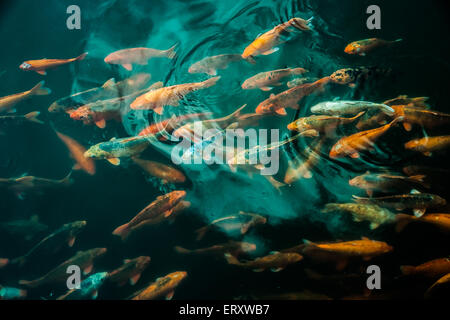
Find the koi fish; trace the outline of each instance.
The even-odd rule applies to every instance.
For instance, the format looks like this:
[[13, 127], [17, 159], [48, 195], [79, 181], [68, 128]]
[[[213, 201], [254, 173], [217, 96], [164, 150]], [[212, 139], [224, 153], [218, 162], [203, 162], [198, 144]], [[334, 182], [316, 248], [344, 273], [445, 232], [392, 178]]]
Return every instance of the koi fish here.
[[11, 108], [18, 103], [29, 98], [33, 96], [45, 95], [49, 95], [52, 91], [50, 89], [43, 87], [46, 82], [42, 81], [35, 86], [31, 89], [20, 93], [14, 94], [0, 98], [0, 112], [6, 112], [11, 111]]
[[446, 257], [447, 258], [440, 258], [429, 261], [417, 266], [413, 266], [405, 265], [401, 266], [400, 269], [403, 275], [408, 276], [414, 275], [415, 276], [420, 276], [430, 278], [438, 278], [450, 273], [450, 258]]
[[217, 76], [217, 70], [221, 70], [226, 69], [231, 62], [239, 61], [243, 59], [240, 54], [223, 54], [215, 56], [206, 57], [201, 60], [196, 62], [189, 67], [188, 72], [192, 74], [200, 73], [204, 73], [213, 76]]
[[233, 256], [237, 256], [250, 253], [256, 250], [256, 245], [252, 243], [244, 242], [229, 241], [226, 243], [214, 245], [210, 247], [199, 249], [191, 250], [178, 246], [174, 247], [174, 249], [177, 253], [182, 254], [188, 255], [192, 254], [199, 255], [210, 255], [223, 257], [224, 253], [229, 253]]
[[72, 120], [81, 120], [85, 124], [90, 124], [94, 123], [99, 128], [104, 129], [106, 126], [106, 121], [112, 119], [121, 122], [122, 120], [122, 113], [125, 107], [139, 95], [145, 92], [158, 89], [163, 86], [162, 82], [156, 82], [146, 89], [138, 91], [126, 96], [122, 96], [105, 100], [101, 100], [84, 105], [74, 110], [68, 111]]
[[450, 147], [450, 136], [442, 136], [426, 137], [412, 140], [404, 144], [405, 148], [406, 149], [420, 152], [427, 156], [431, 156], [432, 152], [444, 150]]
[[148, 266], [151, 260], [151, 258], [147, 256], [140, 256], [134, 259], [125, 259], [123, 265], [116, 270], [112, 271], [108, 274], [108, 282], [116, 283], [120, 286], [124, 286], [128, 281], [132, 286], [136, 284], [140, 278], [142, 273]]
[[65, 294], [57, 298], [56, 300], [85, 300], [89, 298], [96, 300], [98, 296], [98, 290], [108, 278], [108, 272], [100, 272], [92, 275], [87, 278], [80, 283], [80, 289], [74, 289], [70, 290]]
[[320, 133], [325, 133], [328, 135], [335, 132], [336, 128], [339, 126], [348, 124], [353, 122], [360, 118], [366, 111], [362, 111], [355, 116], [350, 118], [346, 118], [337, 116], [315, 115], [300, 118], [289, 124], [288, 124], [287, 128], [292, 131], [303, 132], [307, 130], [315, 130]]
[[412, 131], [412, 126], [413, 124], [427, 128], [436, 128], [434, 127], [449, 125], [450, 123], [450, 115], [443, 113], [424, 109], [420, 107], [414, 107], [407, 105], [393, 105], [392, 107], [395, 112], [395, 116], [403, 116], [404, 118], [403, 125], [406, 131]]
[[356, 85], [366, 80], [374, 78], [378, 76], [384, 76], [388, 75], [391, 71], [391, 69], [382, 69], [375, 67], [358, 67], [354, 68], [346, 68], [340, 69], [334, 72], [330, 77], [331, 82], [343, 85], [346, 85], [352, 88], [356, 87]]
[[259, 73], [254, 76], [247, 79], [241, 85], [242, 89], [254, 89], [258, 88], [264, 91], [270, 91], [275, 86], [280, 86], [283, 84], [279, 81], [283, 78], [293, 75], [297, 75], [302, 74], [308, 72], [308, 70], [301, 68], [295, 68], [291, 69], [287, 68], [285, 69], [281, 69]]
[[161, 179], [163, 184], [172, 183], [182, 183], [186, 181], [185, 175], [180, 171], [170, 166], [158, 162], [140, 159], [133, 156], [132, 160], [146, 172], [152, 176]]
[[330, 158], [336, 158], [340, 157], [349, 156], [352, 158], [359, 158], [360, 155], [359, 152], [373, 149], [375, 145], [375, 141], [384, 134], [392, 127], [399, 122], [403, 120], [402, 116], [394, 119], [391, 123], [381, 127], [365, 131], [359, 132], [349, 136], [341, 138], [339, 141], [334, 144], [329, 154]]
[[269, 55], [279, 50], [276, 46], [284, 42], [281, 38], [283, 32], [292, 32], [292, 27], [293, 27], [301, 31], [306, 31], [311, 30], [309, 26], [310, 22], [312, 21], [313, 17], [308, 20], [301, 19], [296, 17], [291, 19], [290, 20], [279, 25], [259, 36], [249, 45], [245, 49], [242, 55], [242, 59], [249, 59], [250, 62], [254, 62], [253, 57], [260, 55]]
[[378, 48], [391, 45], [402, 41], [402, 39], [398, 39], [393, 41], [387, 41], [382, 39], [374, 38], [369, 38], [371, 39], [366, 39], [353, 42], [347, 45], [345, 49], [344, 50], [345, 53], [350, 54], [357, 54], [361, 56], [364, 56], [371, 51], [377, 48]]
[[164, 221], [168, 221], [170, 224], [174, 222], [179, 214], [189, 207], [191, 207], [191, 202], [182, 200], [182, 201], [178, 202], [178, 204], [173, 207], [169, 216], [165, 218], [165, 216], [167, 212], [164, 212], [164, 214], [159, 216], [159, 218], [155, 219], [150, 219], [146, 220], [131, 228], [131, 232], [134, 232], [139, 230], [147, 226], [154, 225]]
[[60, 180], [56, 180], [31, 176], [23, 176], [19, 178], [0, 178], [0, 187], [4, 187], [12, 191], [22, 200], [25, 192], [39, 192], [44, 189], [64, 186], [65, 187], [69, 187], [72, 183], [71, 176], [72, 172], [68, 172], [70, 173], [64, 178]]
[[419, 97], [411, 98], [406, 95], [399, 95], [398, 97], [384, 101], [383, 104], [390, 105], [388, 106], [403, 105], [408, 107], [412, 107], [425, 109], [429, 109], [429, 105], [425, 102], [430, 98], [428, 97]]
[[175, 50], [176, 44], [170, 48], [166, 50], [161, 50], [149, 48], [140, 47], [136, 48], [124, 49], [113, 52], [108, 55], [104, 60], [106, 64], [120, 65], [127, 70], [131, 71], [133, 67], [133, 64], [142, 65], [147, 65], [149, 60], [153, 58], [160, 57], [164, 58], [173, 59], [176, 54]]
[[170, 216], [174, 208], [179, 202], [183, 200], [186, 195], [186, 192], [181, 190], [176, 190], [164, 195], [156, 197], [156, 200], [151, 203], [137, 214], [136, 216], [127, 223], [116, 228], [113, 232], [114, 235], [118, 235], [124, 240], [128, 237], [133, 228], [138, 226], [144, 222], [147, 224], [151, 223], [153, 224], [158, 223]]
[[444, 213], [433, 213], [424, 215], [420, 217], [417, 217], [405, 214], [396, 214], [396, 222], [397, 220], [396, 231], [401, 232], [409, 223], [414, 222], [420, 222], [430, 224], [435, 226], [444, 232], [450, 232], [450, 214]]
[[22, 299], [26, 297], [27, 296], [27, 292], [26, 290], [10, 287], [5, 287], [0, 285], [0, 300], [5, 300]]
[[49, 255], [54, 254], [60, 250], [64, 245], [68, 245], [69, 247], [73, 247], [77, 236], [86, 226], [87, 222], [85, 221], [77, 221], [65, 224], [61, 227], [43, 239], [34, 246], [24, 255], [14, 259], [11, 262], [12, 265], [18, 264], [20, 268], [25, 265], [28, 261], [33, 260], [44, 257]]
[[128, 157], [132, 157], [137, 155], [144, 151], [150, 144], [151, 136], [136, 136], [134, 137], [130, 137], [118, 139], [113, 137], [110, 141], [102, 142], [90, 147], [84, 154], [85, 158], [104, 159], [114, 165], [120, 165], [120, 158]]
[[313, 168], [318, 164], [321, 158], [320, 151], [324, 143], [324, 139], [321, 139], [313, 148], [309, 147], [305, 150], [305, 160], [301, 162], [299, 159], [289, 160], [287, 169], [283, 180], [286, 184], [290, 185], [296, 181], [302, 178], [311, 179], [313, 175], [312, 172]]
[[225, 257], [228, 263], [229, 264], [234, 265], [245, 268], [251, 269], [255, 272], [261, 272], [269, 269], [273, 272], [277, 272], [281, 271], [289, 265], [296, 263], [302, 260], [303, 256], [297, 253], [284, 253], [273, 251], [269, 255], [262, 257], [256, 259], [251, 261], [241, 262], [235, 257], [228, 253], [225, 254]]
[[297, 86], [282, 92], [276, 95], [272, 94], [269, 98], [260, 103], [257, 107], [255, 111], [258, 114], [275, 113], [284, 116], [287, 114], [285, 109], [286, 107], [294, 109], [298, 109], [299, 108], [298, 104], [300, 100], [306, 96], [311, 94], [316, 91], [320, 91], [324, 90], [324, 86], [330, 81], [329, 77], [325, 77], [312, 83], [309, 83]]
[[169, 274], [163, 277], [158, 278], [154, 283], [152, 283], [145, 288], [141, 290], [133, 295], [132, 300], [153, 300], [164, 296], [166, 300], [171, 300], [174, 295], [174, 291], [187, 276], [187, 272], [183, 271], [178, 271]]
[[319, 103], [311, 107], [311, 112], [317, 114], [334, 115], [357, 114], [363, 111], [370, 111], [375, 110], [380, 111], [392, 117], [395, 113], [395, 110], [391, 107], [387, 105], [365, 101], [351, 101], [343, 100], [341, 101], [328, 101]]
[[430, 298], [437, 287], [439, 287], [450, 282], [450, 273], [448, 273], [437, 280], [433, 285], [429, 287], [425, 293], [424, 297], [426, 298]]
[[150, 125], [139, 132], [138, 136], [155, 135], [157, 136], [159, 140], [165, 140], [168, 138], [165, 136], [172, 134], [173, 131], [184, 123], [193, 119], [202, 119], [208, 117], [213, 113], [207, 112], [205, 113], [197, 113], [182, 115], [177, 117], [173, 116], [174, 117]]
[[25, 61], [18, 67], [22, 70], [27, 71], [34, 71], [42, 75], [47, 75], [46, 70], [49, 69], [59, 67], [59, 66], [71, 63], [75, 61], [81, 61], [86, 57], [88, 53], [86, 52], [75, 58], [67, 59], [51, 59], [31, 60]]
[[103, 255], [107, 252], [107, 248], [95, 248], [85, 251], [80, 251], [74, 256], [68, 260], [62, 263], [58, 266], [43, 276], [37, 279], [30, 281], [24, 280], [20, 280], [18, 284], [31, 288], [35, 288], [45, 284], [54, 284], [62, 282], [64, 283], [67, 279], [67, 268], [72, 265], [77, 265], [83, 270], [84, 274], [88, 274], [92, 271], [93, 267], [94, 260]]
[[373, 230], [377, 228], [383, 224], [393, 223], [395, 220], [395, 214], [388, 210], [380, 207], [376, 205], [365, 204], [345, 203], [327, 203], [322, 211], [323, 213], [327, 213], [336, 211], [343, 212], [347, 212], [351, 214], [355, 222], [368, 221], [370, 224], [370, 229]]
[[76, 109], [77, 106], [84, 105], [95, 102], [99, 100], [110, 99], [116, 98], [122, 96], [126, 96], [143, 89], [145, 85], [147, 85], [151, 78], [151, 75], [147, 73], [138, 73], [117, 83], [113, 77], [107, 81], [100, 87], [96, 87], [61, 98], [51, 104], [47, 111], [51, 112], [65, 112], [69, 110]]
[[36, 215], [32, 215], [29, 219], [25, 219], [15, 220], [0, 223], [0, 229], [2, 234], [5, 234], [15, 238], [19, 238], [28, 241], [35, 239], [39, 235], [48, 230], [48, 226], [44, 224], [39, 222], [39, 217]]
[[376, 174], [367, 172], [364, 174], [353, 178], [349, 181], [349, 185], [357, 187], [366, 190], [367, 194], [371, 197], [374, 191], [390, 192], [401, 191], [409, 191], [415, 186], [421, 186], [430, 188], [428, 184], [424, 182], [425, 176], [423, 175], [418, 175], [407, 177], [389, 174], [388, 173]]
[[406, 194], [389, 196], [369, 198], [360, 197], [352, 195], [356, 202], [365, 204], [366, 203], [370, 203], [380, 205], [380, 206], [392, 208], [397, 210], [414, 209], [415, 217], [421, 217], [425, 212], [426, 208], [432, 208], [444, 206], [446, 205], [446, 200], [437, 195], [426, 193], [412, 193]]
[[197, 234], [197, 241], [202, 239], [206, 234], [209, 231], [216, 228], [224, 232], [238, 232], [242, 235], [247, 233], [249, 229], [253, 227], [267, 222], [267, 218], [257, 214], [240, 211], [237, 215], [233, 215], [220, 218], [213, 221], [210, 224], [195, 231]]
[[0, 116], [0, 125], [3, 126], [6, 124], [12, 123], [16, 124], [20, 124], [28, 122], [31, 122], [40, 124], [44, 124], [44, 122], [43, 122], [37, 118], [40, 114], [40, 112], [38, 111], [33, 111], [35, 112], [31, 112], [24, 115], [12, 115]]
[[77, 162], [73, 169], [76, 170], [81, 169], [90, 175], [94, 175], [96, 171], [95, 165], [94, 161], [90, 158], [86, 158], [84, 155], [86, 151], [84, 147], [72, 138], [56, 131], [57, 135], [66, 146], [68, 149], [72, 158]]
[[363, 236], [361, 240], [357, 240], [328, 243], [314, 243], [304, 239], [305, 245], [302, 254], [321, 260], [337, 260], [336, 268], [339, 270], [343, 270], [348, 263], [348, 260], [352, 258], [361, 258], [366, 261], [370, 260], [373, 258], [393, 251], [393, 247], [384, 242], [369, 239]]
[[153, 110], [158, 114], [162, 115], [164, 106], [179, 106], [179, 100], [183, 99], [189, 93], [214, 86], [220, 78], [220, 76], [208, 79], [202, 82], [175, 85], [154, 90], [144, 94], [138, 97], [131, 103], [130, 108], [134, 110]]

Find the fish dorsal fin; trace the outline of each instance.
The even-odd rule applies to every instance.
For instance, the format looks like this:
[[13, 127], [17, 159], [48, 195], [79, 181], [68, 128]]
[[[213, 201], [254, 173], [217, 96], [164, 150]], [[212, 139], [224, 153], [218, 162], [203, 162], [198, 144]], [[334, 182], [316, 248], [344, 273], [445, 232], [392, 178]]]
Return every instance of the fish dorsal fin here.
[[412, 189], [410, 192], [410, 194], [421, 194], [419, 193], [421, 192], [416, 189]]
[[278, 254], [281, 252], [277, 251], [272, 251], [268, 253], [271, 255]]
[[303, 243], [306, 245], [310, 245], [315, 246], [316, 244], [306, 239], [303, 239]]
[[114, 137], [110, 139], [110, 141], [114, 141], [118, 139], [115, 137]]
[[112, 78], [108, 80], [102, 85], [103, 90], [104, 89], [106, 89], [110, 87], [115, 85], [116, 84], [115, 79], [116, 78]]

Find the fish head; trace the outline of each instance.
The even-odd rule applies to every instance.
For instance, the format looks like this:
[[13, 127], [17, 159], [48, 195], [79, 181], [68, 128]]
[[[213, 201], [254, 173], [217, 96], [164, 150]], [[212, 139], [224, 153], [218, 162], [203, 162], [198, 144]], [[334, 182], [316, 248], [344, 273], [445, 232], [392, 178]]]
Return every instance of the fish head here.
[[87, 221], [83, 221], [85, 220], [81, 221], [77, 221], [70, 224], [71, 231], [72, 235], [79, 233], [82, 229], [86, 227], [87, 223]]
[[365, 185], [365, 181], [363, 177], [361, 176], [359, 176], [355, 177], [348, 181], [350, 186], [359, 187], [363, 187]]
[[172, 206], [176, 205], [178, 202], [185, 198], [186, 194], [186, 191], [182, 190], [175, 190], [170, 193], [170, 200], [169, 200]]
[[89, 158], [99, 159], [106, 158], [108, 157], [109, 153], [101, 148], [101, 144], [98, 144], [91, 147], [84, 153], [84, 157]]
[[252, 82], [248, 80], [250, 79], [248, 79], [244, 81], [241, 86], [242, 89], [253, 89], [255, 87], [254, 84], [250, 83]]
[[311, 30], [311, 28], [309, 26], [311, 19], [309, 20], [302, 19], [302, 18], [295, 17], [290, 20], [289, 19], [290, 24], [300, 30], [307, 31]]
[[91, 110], [86, 106], [82, 106], [77, 109], [70, 112], [70, 118], [74, 120], [79, 120], [87, 122], [89, 122], [93, 120], [93, 114]]
[[188, 72], [192, 74], [197, 73], [202, 73], [204, 70], [204, 68], [202, 68], [201, 64], [197, 62], [193, 64], [189, 67]]
[[108, 64], [115, 64], [119, 63], [119, 56], [116, 52], [110, 54], [104, 58], [104, 62]]
[[356, 43], [350, 43], [345, 47], [344, 52], [348, 54], [357, 54], [360, 50], [360, 46]]
[[254, 243], [244, 242], [243, 242], [239, 245], [241, 246], [241, 250], [244, 252], [251, 252], [255, 251], [257, 247], [256, 246]]
[[27, 62], [23, 62], [19, 67], [20, 69], [25, 70], [31, 70], [32, 66], [28, 63]]
[[332, 147], [332, 148], [329, 153], [330, 158], [337, 158], [343, 156], [344, 152], [345, 154], [345, 149], [342, 143], [338, 142]]
[[272, 101], [268, 100], [270, 101], [264, 101], [259, 104], [255, 110], [256, 113], [261, 115], [264, 114], [268, 114], [273, 113], [274, 107], [275, 109], [275, 105]]
[[107, 248], [94, 248], [92, 252], [95, 257], [103, 255], [107, 252]]
[[183, 271], [176, 271], [178, 272], [171, 273], [169, 276], [169, 277], [172, 281], [177, 282], [177, 283], [181, 281], [185, 278], [187, 277], [187, 272]]
[[408, 142], [404, 144], [405, 149], [412, 150], [419, 150], [422, 145], [421, 140], [417, 139], [416, 139]]
[[141, 256], [136, 259], [136, 269], [141, 270], [145, 269], [147, 267], [151, 260], [151, 258], [147, 256]]

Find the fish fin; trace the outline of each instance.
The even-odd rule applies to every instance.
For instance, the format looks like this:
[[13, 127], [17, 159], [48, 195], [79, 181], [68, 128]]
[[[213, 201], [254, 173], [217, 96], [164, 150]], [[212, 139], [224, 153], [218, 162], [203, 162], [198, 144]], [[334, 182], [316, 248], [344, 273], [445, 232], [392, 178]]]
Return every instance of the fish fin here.
[[407, 122], [403, 122], [403, 126], [405, 130], [409, 132], [410, 131], [412, 130], [412, 126], [411, 124]]
[[168, 293], [165, 297], [166, 300], [172, 300], [172, 299], [174, 295], [174, 291], [172, 291]]
[[112, 78], [108, 80], [102, 85], [103, 90], [104, 89], [108, 89], [110, 87], [115, 85], [116, 84], [115, 79], [116, 78]]
[[208, 88], [214, 86], [221, 77], [219, 76], [215, 76], [217, 77], [210, 78], [202, 82], [202, 88]]
[[415, 219], [417, 219], [416, 217], [408, 215], [409, 214], [398, 213], [400, 214], [396, 214], [395, 218], [396, 224], [395, 231], [398, 233], [402, 231], [407, 225]]
[[44, 124], [44, 122], [36, 118], [40, 115], [40, 113], [39, 111], [35, 111], [33, 112], [27, 113], [24, 117], [29, 121], [41, 124]]
[[428, 157], [431, 157], [432, 156], [432, 152], [426, 151], [427, 152], [423, 152], [423, 156], [424, 155]]
[[421, 194], [419, 193], [421, 192], [416, 189], [411, 189], [410, 194]]
[[413, 210], [414, 214], [415, 217], [419, 218], [425, 214], [426, 210], [425, 208], [423, 209], [415, 209]]
[[269, 254], [271, 255], [275, 254], [279, 254], [281, 252], [277, 251], [270, 251]]
[[85, 52], [83, 53], [79, 56], [74, 59], [76, 61], [80, 61], [84, 59], [85, 59], [85, 58], [88, 54], [88, 52]]
[[356, 159], [360, 157], [360, 154], [357, 152], [355, 152], [351, 154], [350, 157], [354, 159]]
[[73, 247], [74, 243], [75, 243], [76, 237], [72, 236], [74, 237], [70, 237], [68, 240], [68, 245], [69, 247]]
[[51, 92], [51, 90], [47, 88], [43, 87], [45, 83], [46, 82], [42, 81], [40, 82], [30, 90], [30, 94], [37, 95], [49, 95]]
[[104, 118], [102, 118], [102, 119], [95, 122], [95, 125], [99, 128], [104, 129], [106, 126], [106, 122]]
[[36, 70], [37, 73], [41, 75], [47, 75], [47, 72], [44, 70]]
[[373, 230], [379, 227], [379, 224], [377, 223], [372, 222], [371, 224], [370, 222], [370, 229]]
[[122, 240], [125, 240], [128, 236], [130, 231], [128, 223], [126, 224], [125, 224], [116, 228], [113, 232], [113, 233], [111, 234], [120, 236]]
[[215, 69], [208, 69], [206, 73], [209, 75], [214, 76], [218, 75], [217, 74], [217, 70]]
[[93, 268], [93, 264], [91, 264], [89, 265], [83, 269], [83, 274], [86, 275], [92, 272]]
[[173, 212], [173, 209], [171, 209], [164, 212], [164, 217], [166, 218], [170, 216]]
[[307, 179], [311, 179], [312, 178], [312, 174], [310, 170], [308, 170], [303, 173], [303, 178]]
[[247, 233], [249, 229], [249, 225], [248, 224], [244, 224], [241, 228], [240, 231], [242, 235], [246, 234]]
[[176, 56], [175, 47], [176, 49], [177, 44], [174, 45], [170, 48], [165, 51], [166, 55], [167, 58], [172, 59]]
[[224, 256], [228, 264], [237, 265], [241, 264], [240, 263], [238, 259], [236, 257], [229, 253], [225, 253]]
[[80, 166], [81, 165], [77, 163], [73, 165], [72, 170], [80, 170], [83, 168]]
[[280, 49], [277, 47], [275, 47], [271, 49], [261, 53], [263, 54], [261, 55], [269, 55], [278, 51]]
[[160, 114], [158, 115], [162, 115], [163, 111], [163, 107], [161, 106], [157, 106], [157, 107], [153, 109], [155, 113]]
[[137, 274], [130, 278], [129, 283], [130, 281], [130, 285], [134, 286], [137, 283], [141, 276], [140, 272], [139, 274]]
[[107, 160], [107, 161], [116, 166], [120, 165], [120, 159], [118, 158], [109, 158], [105, 160]]
[[205, 235], [208, 230], [208, 226], [207, 226], [200, 228], [195, 231], [196, 234], [197, 232], [197, 235], [196, 240], [198, 241], [202, 239]]
[[286, 109], [284, 108], [278, 108], [280, 109], [276, 109], [275, 112], [280, 115], [282, 116], [286, 116], [287, 114]]
[[96, 300], [98, 296], [98, 290], [94, 290], [91, 294], [91, 298], [94, 300]]
[[164, 84], [163, 83], [162, 81], [159, 81], [154, 83], [146, 90], [154, 90], [162, 88]]
[[273, 87], [261, 87], [260, 89], [263, 91], [269, 91], [273, 89]]
[[283, 267], [280, 267], [276, 268], [271, 268], [270, 270], [273, 272], [278, 272], [284, 270], [284, 268]]
[[122, 67], [129, 71], [132, 71], [132, 67], [133, 68], [131, 64], [127, 63], [123, 64], [122, 63]]

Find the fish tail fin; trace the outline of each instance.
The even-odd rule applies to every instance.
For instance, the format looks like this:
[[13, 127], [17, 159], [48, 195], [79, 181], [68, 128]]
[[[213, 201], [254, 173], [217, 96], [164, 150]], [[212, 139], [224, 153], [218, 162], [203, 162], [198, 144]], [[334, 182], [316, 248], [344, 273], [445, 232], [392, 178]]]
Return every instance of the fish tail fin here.
[[0, 258], [0, 269], [8, 265], [9, 263], [9, 259], [5, 258]]
[[176, 56], [175, 47], [176, 49], [177, 44], [174, 45], [170, 48], [166, 50], [165, 51], [167, 58], [172, 59]]
[[74, 61], [80, 61], [84, 59], [88, 54], [88, 52], [85, 52], [83, 53], [79, 56], [75, 58], [74, 57]]
[[125, 240], [128, 236], [130, 232], [129, 226], [128, 222], [127, 224], [122, 225], [118, 227], [114, 230], [112, 234], [120, 236], [122, 240]]
[[187, 249], [186, 249], [180, 246], [175, 246], [174, 249], [177, 253], [182, 254], [188, 254], [192, 251]]
[[39, 284], [38, 280], [34, 280], [30, 281], [26, 280], [19, 280], [19, 284], [22, 286], [28, 287], [30, 288], [34, 288], [38, 286]]
[[30, 90], [30, 94], [35, 95], [48, 95], [51, 93], [51, 89], [43, 87], [45, 83], [45, 81], [41, 81]]
[[354, 116], [355, 117], [350, 118], [350, 120], [356, 120], [363, 116], [365, 113], [365, 111], [361, 111], [361, 112]]
[[246, 104], [243, 105], [233, 112], [233, 113], [229, 115], [229, 119], [234, 119], [238, 118], [241, 114], [241, 111], [248, 105]]
[[224, 256], [228, 264], [237, 265], [240, 263], [239, 261], [236, 257], [229, 253], [225, 253]]
[[400, 213], [395, 216], [396, 225], [395, 230], [395, 231], [399, 233], [400, 232], [412, 221], [417, 218], [413, 216], [411, 216], [407, 214]]
[[205, 88], [206, 88], [214, 86], [221, 77], [219, 76], [215, 77], [214, 77], [206, 80], [201, 83], [203, 84], [202, 87]]
[[71, 178], [72, 172], [71, 170], [60, 182], [62, 185], [66, 185], [67, 186], [71, 185], [73, 181], [72, 180]]
[[400, 266], [400, 271], [401, 271], [403, 275], [411, 275], [415, 273], [415, 268], [416, 267], [407, 265], [404, 265]]
[[195, 231], [195, 232], [197, 235], [196, 240], [198, 241], [202, 239], [203, 239], [203, 238], [208, 230], [208, 226], [207, 226], [200, 228]]
[[41, 124], [44, 124], [44, 122], [36, 118], [40, 115], [40, 112], [38, 111], [33, 111], [35, 112], [31, 112], [25, 115], [25, 118], [29, 121]]

